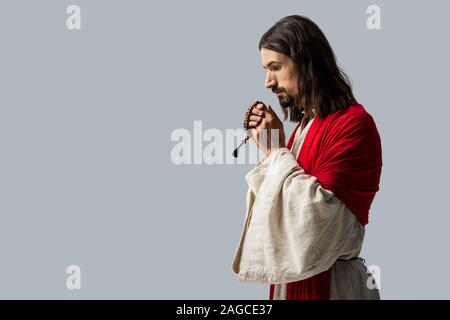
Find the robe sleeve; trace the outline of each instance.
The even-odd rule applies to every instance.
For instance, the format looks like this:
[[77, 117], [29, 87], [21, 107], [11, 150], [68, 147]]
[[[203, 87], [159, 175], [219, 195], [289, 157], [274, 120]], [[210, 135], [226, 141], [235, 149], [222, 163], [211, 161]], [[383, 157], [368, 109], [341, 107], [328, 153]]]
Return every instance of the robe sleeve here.
[[233, 266], [233, 271], [239, 274], [239, 281], [251, 282], [284, 283], [303, 280], [328, 270], [338, 258], [350, 258], [358, 255], [361, 249], [364, 233], [364, 228], [344, 204], [330, 191], [323, 188], [314, 176], [306, 174], [297, 162], [293, 154], [286, 148], [281, 148], [273, 152], [245, 176], [249, 187], [247, 202], [247, 218]]

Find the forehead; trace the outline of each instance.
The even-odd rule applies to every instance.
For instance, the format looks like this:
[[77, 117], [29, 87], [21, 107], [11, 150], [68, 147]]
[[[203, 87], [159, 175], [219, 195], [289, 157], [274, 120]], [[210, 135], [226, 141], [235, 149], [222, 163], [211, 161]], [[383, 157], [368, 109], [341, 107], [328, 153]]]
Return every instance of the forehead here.
[[288, 62], [291, 58], [289, 57], [283, 53], [277, 52], [266, 48], [262, 48], [261, 51], [261, 61], [263, 66], [267, 68], [267, 65], [273, 61], [275, 62], [284, 63]]

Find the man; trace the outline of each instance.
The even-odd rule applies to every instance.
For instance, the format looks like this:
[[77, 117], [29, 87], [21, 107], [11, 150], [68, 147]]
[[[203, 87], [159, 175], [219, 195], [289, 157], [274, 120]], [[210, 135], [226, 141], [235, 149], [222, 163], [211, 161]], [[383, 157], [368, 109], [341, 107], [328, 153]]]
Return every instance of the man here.
[[[270, 283], [270, 299], [380, 299], [377, 288], [369, 285], [371, 280], [362, 259], [358, 257], [361, 249], [370, 206], [379, 188], [382, 163], [380, 138], [375, 124], [370, 114], [354, 98], [348, 78], [337, 66], [334, 54], [326, 38], [317, 25], [307, 18], [299, 16], [288, 16], [279, 21], [262, 36], [259, 45], [263, 67], [267, 70], [265, 86], [278, 96], [285, 118], [298, 123], [287, 144], [282, 122], [269, 105], [259, 104], [253, 109], [249, 124], [254, 142], [267, 155], [245, 176], [249, 187], [247, 195], [247, 214], [239, 245], [233, 263], [233, 271], [238, 274], [240, 281]], [[274, 141], [262, 137], [271, 137], [273, 132], [278, 133]]]

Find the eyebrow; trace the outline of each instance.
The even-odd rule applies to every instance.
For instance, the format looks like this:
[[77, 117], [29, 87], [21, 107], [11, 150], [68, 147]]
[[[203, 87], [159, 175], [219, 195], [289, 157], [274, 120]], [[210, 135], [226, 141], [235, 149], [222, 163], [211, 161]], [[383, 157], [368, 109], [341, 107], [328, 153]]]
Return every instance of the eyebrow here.
[[270, 61], [267, 66], [266, 68], [264, 65], [262, 66], [264, 69], [269, 68], [272, 66], [270, 65], [277, 64], [282, 64], [280, 62], [276, 61]]

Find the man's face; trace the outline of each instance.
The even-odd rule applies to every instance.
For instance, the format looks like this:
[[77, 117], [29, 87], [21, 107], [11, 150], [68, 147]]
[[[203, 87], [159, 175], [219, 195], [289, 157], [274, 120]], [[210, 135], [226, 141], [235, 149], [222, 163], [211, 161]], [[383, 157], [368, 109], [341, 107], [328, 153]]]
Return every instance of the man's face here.
[[265, 87], [271, 89], [277, 96], [282, 107], [285, 108], [294, 106], [296, 97], [298, 93], [297, 74], [294, 68], [293, 60], [288, 56], [284, 54], [264, 48], [261, 48], [261, 55], [262, 65], [267, 71], [265, 82]]

